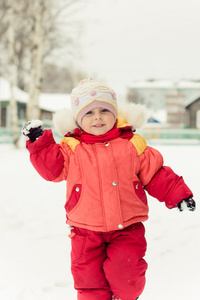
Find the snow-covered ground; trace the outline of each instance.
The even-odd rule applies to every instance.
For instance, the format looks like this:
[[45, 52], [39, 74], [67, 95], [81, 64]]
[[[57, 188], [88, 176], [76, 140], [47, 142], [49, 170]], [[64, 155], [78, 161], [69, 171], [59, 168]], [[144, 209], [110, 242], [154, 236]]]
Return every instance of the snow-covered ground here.
[[[76, 293], [73, 288], [73, 282], [70, 271], [70, 240], [67, 236], [69, 232], [65, 222], [64, 204], [65, 200], [65, 183], [52, 183], [44, 181], [36, 172], [30, 164], [28, 154], [25, 149], [15, 150], [12, 145], [0, 145], [0, 283], [0, 299], [5, 300], [76, 300]], [[186, 212], [180, 213], [177, 209], [169, 210], [149, 196], [150, 217], [146, 224], [146, 236], [148, 243], [148, 248], [146, 259], [149, 265], [146, 288], [140, 300], [186, 300], [191, 299], [196, 300], [200, 299], [200, 223], [199, 208], [194, 212]], [[165, 164], [171, 166], [175, 172], [183, 176], [185, 180], [193, 191], [197, 202], [200, 198], [200, 146], [196, 145], [178, 146], [171, 146], [163, 145], [154, 147], [161, 151], [165, 159]]]

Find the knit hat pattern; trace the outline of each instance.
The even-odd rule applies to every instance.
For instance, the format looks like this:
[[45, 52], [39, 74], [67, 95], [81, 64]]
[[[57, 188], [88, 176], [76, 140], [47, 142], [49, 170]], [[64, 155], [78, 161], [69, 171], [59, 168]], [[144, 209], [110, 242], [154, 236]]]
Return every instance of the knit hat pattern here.
[[75, 121], [81, 128], [81, 123], [82, 119], [86, 113], [93, 109], [97, 107], [102, 107], [107, 109], [112, 112], [116, 120], [117, 117], [117, 102], [116, 93], [108, 86], [100, 82], [96, 81], [92, 79], [85, 79], [80, 82], [77, 87], [72, 90], [71, 97], [71, 105], [74, 116]]

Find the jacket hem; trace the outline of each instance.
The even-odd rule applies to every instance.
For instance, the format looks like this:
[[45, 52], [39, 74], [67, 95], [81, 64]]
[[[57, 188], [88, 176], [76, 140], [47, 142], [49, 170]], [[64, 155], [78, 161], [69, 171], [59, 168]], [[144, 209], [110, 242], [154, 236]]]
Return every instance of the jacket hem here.
[[[76, 222], [75, 222], [71, 220], [67, 220], [66, 222], [68, 225], [86, 229], [99, 232], [106, 232], [118, 230], [121, 230], [131, 225], [139, 222], [143, 222], [147, 220], [148, 218], [147, 214], [146, 216], [142, 216], [136, 217], [130, 220], [123, 222], [123, 224], [120, 224], [111, 226], [102, 226], [104, 225], [97, 226], [93, 225], [83, 224]], [[120, 227], [118, 226], [120, 225]]]

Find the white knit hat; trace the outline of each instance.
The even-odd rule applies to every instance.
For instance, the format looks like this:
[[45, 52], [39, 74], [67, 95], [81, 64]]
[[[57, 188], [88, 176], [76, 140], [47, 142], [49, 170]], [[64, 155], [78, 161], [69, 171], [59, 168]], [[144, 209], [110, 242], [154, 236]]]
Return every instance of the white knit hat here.
[[96, 81], [92, 79], [85, 79], [80, 82], [77, 87], [72, 90], [71, 97], [71, 104], [74, 116], [75, 121], [81, 128], [81, 123], [82, 119], [86, 113], [93, 109], [97, 107], [101, 107], [106, 108], [113, 113], [116, 120], [117, 116], [117, 104], [116, 93], [108, 86], [100, 82]]

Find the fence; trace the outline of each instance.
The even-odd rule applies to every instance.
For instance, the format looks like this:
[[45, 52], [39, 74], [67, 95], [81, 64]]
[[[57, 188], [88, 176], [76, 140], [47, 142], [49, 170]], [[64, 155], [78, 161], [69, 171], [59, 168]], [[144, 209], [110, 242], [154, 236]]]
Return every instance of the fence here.
[[200, 145], [200, 130], [196, 129], [170, 129], [157, 128], [153, 129], [141, 129], [136, 132], [145, 138], [144, 139], [148, 141], [152, 144], [195, 144]]
[[[154, 129], [139, 129], [136, 133], [142, 135], [146, 141], [147, 140], [150, 144], [195, 144], [200, 145], [200, 130], [196, 129], [166, 129], [156, 128]], [[0, 143], [13, 143], [12, 132], [5, 129], [0, 129]], [[59, 142], [59, 141], [62, 137], [57, 134], [53, 131], [54, 135], [57, 142]]]

